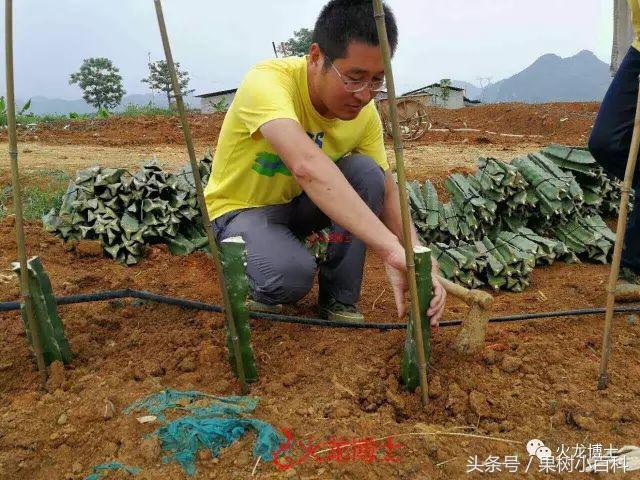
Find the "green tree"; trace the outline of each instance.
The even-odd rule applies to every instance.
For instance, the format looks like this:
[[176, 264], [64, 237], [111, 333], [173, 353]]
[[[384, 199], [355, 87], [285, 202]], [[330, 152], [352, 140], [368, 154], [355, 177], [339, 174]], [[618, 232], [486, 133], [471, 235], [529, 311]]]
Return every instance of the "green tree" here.
[[278, 49], [279, 53], [285, 56], [303, 56], [307, 54], [312, 43], [313, 30], [310, 30], [306, 28], [302, 28], [299, 30], [294, 32], [294, 36], [282, 44]]
[[450, 79], [443, 79], [440, 81], [440, 85], [442, 94], [442, 98], [445, 103], [448, 99], [450, 95], [450, 89], [452, 85]]
[[[149, 71], [149, 76], [140, 81], [147, 84], [151, 90], [162, 92], [166, 93], [168, 105], [171, 106], [171, 101], [174, 95], [170, 72], [167, 64], [164, 60], [148, 63]], [[181, 95], [185, 96], [195, 91], [193, 89], [189, 90], [188, 85], [190, 80], [188, 72], [179, 70], [180, 64], [176, 62], [175, 65]]]
[[118, 70], [109, 59], [103, 57], [91, 58], [84, 59], [79, 71], [71, 74], [69, 84], [78, 84], [83, 92], [83, 99], [98, 110], [109, 109], [114, 108], [120, 104], [126, 92], [123, 87], [122, 78]]

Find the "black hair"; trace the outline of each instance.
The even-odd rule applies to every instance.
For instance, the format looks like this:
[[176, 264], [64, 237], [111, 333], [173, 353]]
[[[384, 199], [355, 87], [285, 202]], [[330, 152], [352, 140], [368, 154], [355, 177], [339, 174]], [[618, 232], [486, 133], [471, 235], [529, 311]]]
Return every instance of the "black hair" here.
[[[331, 61], [341, 58], [345, 58], [348, 46], [351, 41], [355, 41], [375, 46], [379, 45], [379, 41], [372, 2], [371, 0], [332, 0], [323, 7], [316, 21], [312, 38], [312, 43], [317, 43], [327, 58]], [[398, 31], [394, 15], [390, 8], [384, 3], [383, 8], [388, 39], [392, 56], [396, 50], [398, 38]], [[327, 61], [324, 67], [328, 67]]]

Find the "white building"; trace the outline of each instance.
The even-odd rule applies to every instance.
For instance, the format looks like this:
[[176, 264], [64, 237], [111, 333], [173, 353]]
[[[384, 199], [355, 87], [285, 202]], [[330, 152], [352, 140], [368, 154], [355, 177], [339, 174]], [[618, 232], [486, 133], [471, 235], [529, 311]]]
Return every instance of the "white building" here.
[[465, 107], [464, 96], [464, 89], [451, 86], [443, 86], [440, 84], [436, 83], [406, 93], [401, 96], [406, 97], [415, 97], [427, 107], [440, 107], [450, 109], [457, 109]]
[[218, 111], [226, 111], [229, 107], [234, 98], [237, 91], [237, 88], [198, 95], [195, 97], [200, 98], [200, 108], [202, 113], [212, 113]]

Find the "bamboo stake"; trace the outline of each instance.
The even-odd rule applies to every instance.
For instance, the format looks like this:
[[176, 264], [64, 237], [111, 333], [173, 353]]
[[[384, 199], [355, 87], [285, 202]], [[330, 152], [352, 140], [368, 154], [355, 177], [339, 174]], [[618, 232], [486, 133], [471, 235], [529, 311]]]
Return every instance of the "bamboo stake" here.
[[415, 271], [414, 254], [411, 242], [411, 221], [409, 216], [402, 143], [397, 116], [397, 108], [394, 82], [391, 64], [391, 53], [387, 34], [382, 0], [373, 0], [374, 14], [376, 22], [380, 46], [382, 51], [385, 67], [385, 75], [394, 143], [394, 149], [396, 160], [396, 171], [398, 179], [404, 248], [407, 268], [407, 277], [410, 295], [411, 313], [413, 320], [414, 333], [418, 356], [418, 366], [422, 400], [423, 405], [428, 404], [428, 388], [422, 330], [422, 324], [418, 298]]
[[607, 387], [608, 379], [607, 368], [611, 353], [611, 344], [612, 322], [614, 313], [615, 297], [615, 289], [619, 274], [622, 251], [627, 224], [629, 201], [640, 145], [640, 92], [637, 101], [633, 132], [621, 195], [614, 251], [609, 279], [607, 289], [607, 296], [605, 320], [600, 368], [598, 384], [598, 389], [602, 390]]
[[32, 342], [41, 383], [44, 387], [47, 379], [47, 373], [40, 338], [40, 333], [38, 329], [29, 286], [24, 229], [22, 202], [22, 192], [20, 182], [18, 159], [15, 108], [13, 61], [13, 17], [12, 0], [5, 0], [5, 32], [7, 111], [9, 146], [9, 152], [12, 174], [13, 200], [15, 212], [15, 223], [18, 253], [18, 258], [20, 266], [20, 285], [22, 301], [24, 305], [31, 334]]
[[204, 226], [213, 258], [219, 282], [222, 295], [225, 315], [233, 346], [233, 353], [236, 361], [237, 371], [242, 393], [246, 394], [248, 390], [235, 320], [233, 316], [219, 253], [205, 202], [201, 179], [194, 149], [183, 100], [172, 55], [167, 31], [165, 23], [160, 0], [154, 0], [157, 17], [167, 64], [171, 76], [174, 93], [184, 136], [187, 147], [197, 195], [198, 202]]

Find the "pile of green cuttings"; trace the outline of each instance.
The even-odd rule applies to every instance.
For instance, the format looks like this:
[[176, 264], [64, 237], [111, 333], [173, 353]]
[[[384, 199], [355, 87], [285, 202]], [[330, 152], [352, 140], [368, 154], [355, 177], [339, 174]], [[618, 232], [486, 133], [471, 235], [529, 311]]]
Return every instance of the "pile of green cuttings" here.
[[[488, 158], [479, 158], [477, 171], [468, 175], [454, 173], [444, 182], [448, 201], [442, 202], [431, 182], [409, 182], [407, 186], [413, 220], [421, 237], [434, 247], [446, 277], [471, 287], [488, 285], [496, 289], [520, 291], [529, 285], [531, 271], [536, 265], [549, 264], [557, 259], [567, 261], [586, 260], [606, 263], [611, 254], [615, 237], [602, 218], [617, 214], [620, 196], [620, 183], [609, 178], [586, 149], [551, 145], [535, 153], [518, 157], [509, 162]], [[59, 211], [53, 210], [43, 217], [45, 229], [66, 241], [87, 239], [101, 241], [105, 254], [125, 264], [134, 264], [139, 261], [146, 245], [164, 243], [172, 253], [184, 255], [208, 247], [199, 211], [193, 178], [189, 165], [174, 173], [167, 172], [151, 161], [132, 173], [124, 169], [93, 167], [79, 172], [68, 188]], [[208, 155], [200, 162], [199, 171], [204, 185], [209, 179], [212, 157]], [[326, 242], [310, 242], [307, 247], [321, 260], [326, 254]]]
[[[58, 211], [52, 210], [42, 218], [46, 230], [65, 240], [100, 240], [106, 254], [122, 263], [130, 265], [139, 262], [145, 245], [166, 243], [171, 252], [184, 255], [207, 246], [207, 238], [202, 224], [190, 164], [175, 173], [166, 172], [154, 161], [149, 161], [134, 172], [118, 168], [103, 168], [98, 166], [79, 171], [69, 186]], [[207, 155], [200, 163], [199, 172], [204, 185], [208, 181], [211, 169], [211, 156]]]
[[431, 246], [445, 276], [466, 286], [474, 288], [487, 285], [497, 290], [521, 291], [530, 284], [530, 275], [536, 265], [549, 265], [557, 260], [572, 262], [580, 260], [608, 263], [616, 237], [602, 219], [617, 213], [620, 196], [620, 182], [609, 179], [586, 149], [552, 145], [540, 151], [505, 162], [492, 158], [479, 158], [476, 172], [468, 175], [456, 173], [447, 178], [444, 185], [450, 201], [442, 203], [432, 183], [408, 182], [407, 187], [412, 217], [420, 236]]

